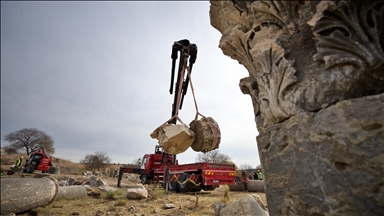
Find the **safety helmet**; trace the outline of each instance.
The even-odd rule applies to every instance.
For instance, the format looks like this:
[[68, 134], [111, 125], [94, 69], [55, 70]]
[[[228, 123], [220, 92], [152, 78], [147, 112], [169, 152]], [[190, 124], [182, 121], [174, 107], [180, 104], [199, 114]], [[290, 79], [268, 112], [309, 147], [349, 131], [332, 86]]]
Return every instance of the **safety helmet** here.
[[20, 158], [23, 158], [23, 156], [20, 156]]

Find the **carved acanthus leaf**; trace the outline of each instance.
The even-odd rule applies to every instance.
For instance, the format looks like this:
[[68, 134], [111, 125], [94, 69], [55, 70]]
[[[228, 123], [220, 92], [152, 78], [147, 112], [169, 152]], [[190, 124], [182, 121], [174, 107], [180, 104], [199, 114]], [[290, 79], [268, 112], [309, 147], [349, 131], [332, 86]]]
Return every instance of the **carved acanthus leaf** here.
[[256, 65], [258, 73], [256, 74], [256, 78], [260, 92], [258, 100], [259, 99], [261, 114], [265, 120], [264, 123], [264, 127], [271, 125], [273, 123], [281, 122], [297, 112], [297, 107], [284, 95], [288, 94], [287, 87], [297, 81], [295, 74], [296, 70], [292, 67], [292, 63], [284, 58], [284, 50], [276, 46], [272, 48], [262, 51], [257, 57], [258, 61]]
[[239, 61], [239, 63], [244, 65], [248, 70], [249, 71], [253, 71], [253, 58], [249, 51], [248, 45], [248, 39], [251, 32], [244, 33], [240, 28], [240, 26], [237, 27], [239, 28], [234, 28], [232, 32], [228, 35], [221, 38], [219, 47], [223, 50], [224, 54], [225, 54]]
[[285, 28], [289, 31], [291, 35], [297, 31], [296, 25], [294, 23], [294, 18], [295, 11], [300, 3], [297, 1], [289, 1], [272, 0], [268, 1], [254, 1], [250, 6], [249, 14], [257, 14], [264, 13], [270, 16], [265, 16], [258, 20], [262, 20], [261, 25], [277, 25], [281, 29]]
[[324, 60], [326, 69], [341, 64], [349, 64], [353, 66], [357, 69], [367, 68], [376, 69], [382, 65], [384, 61], [383, 43], [384, 39], [383, 30], [384, 26], [383, 23], [384, 3], [378, 2], [371, 2], [363, 3], [359, 6], [340, 2], [328, 2], [322, 6], [322, 17], [315, 22], [309, 22], [313, 27], [313, 31], [318, 40], [317, 47], [317, 53], [314, 57], [315, 60]]

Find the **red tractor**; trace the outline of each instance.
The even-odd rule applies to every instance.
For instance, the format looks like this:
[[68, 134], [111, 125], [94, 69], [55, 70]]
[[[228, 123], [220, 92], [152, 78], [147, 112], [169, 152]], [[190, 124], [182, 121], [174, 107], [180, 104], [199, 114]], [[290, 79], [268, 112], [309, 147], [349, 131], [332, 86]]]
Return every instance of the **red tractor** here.
[[47, 156], [44, 150], [44, 148], [40, 147], [38, 151], [34, 151], [30, 154], [30, 158], [26, 161], [25, 167], [23, 171], [23, 172], [28, 173], [32, 173], [36, 170], [41, 170], [43, 174], [44, 173], [47, 173], [50, 168], [52, 165], [51, 160], [52, 158]]

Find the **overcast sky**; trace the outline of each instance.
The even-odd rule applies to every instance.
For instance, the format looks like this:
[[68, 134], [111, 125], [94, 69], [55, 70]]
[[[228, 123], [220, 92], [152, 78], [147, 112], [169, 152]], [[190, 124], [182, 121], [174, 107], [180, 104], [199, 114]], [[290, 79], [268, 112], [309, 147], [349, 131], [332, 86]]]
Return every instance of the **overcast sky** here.
[[[106, 152], [115, 163], [129, 163], [147, 153], [153, 153], [157, 140], [150, 137], [151, 132], [171, 117], [171, 108], [174, 96], [169, 93], [171, 66], [171, 49], [174, 42], [186, 38], [198, 46], [197, 60], [193, 67], [192, 80], [200, 113], [217, 121], [221, 130], [220, 152], [230, 156], [233, 162], [238, 165], [247, 164], [253, 166], [260, 164], [256, 141], [257, 132], [250, 95], [242, 94], [239, 87], [239, 80], [249, 75], [246, 69], [236, 61], [225, 55], [218, 46], [221, 34], [210, 25], [209, 10], [210, 5], [209, 1], [193, 2], [145, 2], [124, 1], [120, 2], [76, 2], [72, 1], [42, 2], [1, 2], [1, 146], [7, 145], [3, 138], [6, 134], [25, 128], [35, 128], [43, 131], [53, 138], [56, 152], [53, 156], [77, 162], [86, 155], [97, 151]], [[190, 88], [178, 116], [188, 125], [194, 118], [196, 112]], [[194, 163], [198, 153], [190, 149], [178, 156], [179, 163]]]

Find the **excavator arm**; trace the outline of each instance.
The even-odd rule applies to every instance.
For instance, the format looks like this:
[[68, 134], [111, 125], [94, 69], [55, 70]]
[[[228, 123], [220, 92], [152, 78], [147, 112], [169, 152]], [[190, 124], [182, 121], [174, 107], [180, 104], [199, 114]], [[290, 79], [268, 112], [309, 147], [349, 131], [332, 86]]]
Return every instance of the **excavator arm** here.
[[[189, 72], [192, 73], [192, 68], [197, 58], [197, 48], [196, 44], [191, 44], [189, 40], [183, 39], [184, 40], [177, 41], [173, 43], [171, 57], [172, 61], [171, 78], [170, 89], [169, 91], [171, 95], [174, 91], [174, 101], [172, 105], [172, 113], [171, 117], [178, 115], [178, 110], [181, 110], [183, 102], [184, 96], [186, 95], [189, 83], [189, 78], [187, 74], [187, 69], [188, 65], [189, 67]], [[174, 87], [175, 71], [176, 61], [178, 57], [178, 52], [180, 55], [176, 82]], [[176, 117], [169, 122], [171, 124], [176, 124]], [[189, 65], [188, 64], [189, 59]]]

